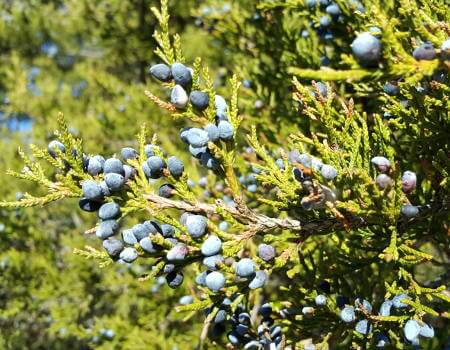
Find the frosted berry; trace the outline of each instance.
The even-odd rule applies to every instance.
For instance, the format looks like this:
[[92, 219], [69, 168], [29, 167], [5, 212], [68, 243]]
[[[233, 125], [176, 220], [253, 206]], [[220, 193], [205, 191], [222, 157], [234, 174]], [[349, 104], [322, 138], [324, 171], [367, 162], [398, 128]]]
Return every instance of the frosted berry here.
[[65, 153], [65, 147], [61, 142], [57, 140], [52, 140], [48, 145], [47, 149], [49, 154], [54, 158], [56, 158], [58, 155], [58, 149], [61, 153]]
[[228, 121], [222, 120], [221, 120], [218, 125], [219, 133], [220, 138], [223, 140], [231, 140], [233, 137], [234, 133], [234, 129], [232, 125]]
[[329, 165], [325, 164], [326, 165], [323, 165], [321, 169], [321, 174], [323, 178], [329, 181], [330, 181], [334, 179], [337, 175], [337, 170], [333, 167]]
[[340, 314], [340, 316], [341, 320], [347, 323], [352, 322], [356, 319], [354, 308], [351, 306], [347, 306], [343, 308]]
[[273, 246], [265, 244], [260, 244], [258, 247], [258, 255], [261, 259], [265, 261], [269, 261], [273, 259], [275, 256], [276, 252]]
[[101, 239], [105, 239], [110, 237], [114, 235], [118, 229], [118, 223], [114, 220], [105, 220], [100, 223], [96, 230], [96, 236]]
[[152, 76], [157, 79], [163, 82], [165, 82], [169, 81], [172, 77], [172, 75], [170, 67], [165, 64], [156, 64], [151, 67], [149, 71]]
[[138, 154], [136, 150], [130, 147], [125, 147], [121, 149], [121, 155], [124, 160], [135, 159], [137, 158]]
[[242, 258], [236, 265], [235, 270], [237, 275], [241, 277], [247, 277], [252, 275], [255, 271], [255, 266], [254, 261], [248, 258]]
[[216, 235], [211, 235], [204, 241], [201, 247], [201, 251], [203, 255], [208, 256], [210, 256], [215, 255], [219, 253], [222, 247], [222, 242], [219, 237], [215, 236]]
[[412, 56], [417, 60], [431, 60], [435, 59], [437, 54], [435, 49], [432, 43], [428, 42], [421, 45], [415, 49], [414, 50]]
[[139, 244], [143, 250], [147, 253], [151, 254], [156, 252], [157, 251], [149, 237], [143, 237], [139, 242]]
[[138, 254], [135, 248], [130, 247], [126, 247], [120, 254], [120, 258], [124, 261], [128, 263], [130, 263], [137, 259], [138, 258]]
[[325, 295], [321, 294], [320, 294], [316, 296], [315, 301], [315, 302], [317, 306], [321, 306], [326, 305], [327, 301], [327, 297]]
[[88, 212], [93, 212], [98, 211], [101, 206], [102, 204], [103, 203], [95, 200], [90, 200], [86, 198], [81, 198], [79, 201], [79, 206], [81, 210]]
[[365, 32], [358, 35], [351, 44], [351, 48], [354, 55], [362, 64], [370, 64], [377, 63], [381, 56], [381, 44], [380, 40], [373, 35], [367, 32]]
[[202, 154], [206, 152], [208, 150], [206, 146], [197, 148], [190, 145], [189, 147], [189, 151], [194, 158], [200, 159]]
[[391, 96], [399, 95], [400, 89], [397, 84], [398, 83], [392, 82], [388, 82], [384, 85], [383, 89], [385, 93]]
[[87, 170], [88, 174], [92, 176], [95, 176], [103, 172], [103, 166], [101, 162], [96, 158], [90, 158], [88, 161]]
[[192, 128], [190, 129], [189, 129], [186, 135], [186, 138], [188, 142], [192, 147], [196, 147], [197, 148], [206, 146], [209, 140], [208, 134], [205, 130], [197, 128]]
[[424, 323], [422, 324], [424, 325], [420, 326], [420, 330], [419, 335], [426, 338], [433, 338], [435, 334], [433, 327], [428, 325], [429, 324]]
[[184, 260], [187, 255], [189, 251], [187, 246], [185, 244], [179, 243], [178, 243], [167, 252], [166, 257], [168, 261], [180, 261]]
[[417, 206], [411, 205], [407, 204], [409, 205], [403, 205], [401, 208], [401, 214], [408, 218], [411, 218], [417, 216], [419, 212], [419, 210]]
[[122, 241], [115, 239], [105, 239], [102, 244], [109, 256], [114, 257], [118, 257], [120, 253], [124, 248]]
[[387, 175], [385, 174], [381, 174], [377, 176], [376, 181], [377, 186], [382, 190], [388, 188], [392, 183], [392, 179]]
[[406, 304], [402, 303], [402, 300], [411, 300], [411, 296], [410, 298], [406, 293], [402, 293], [397, 295], [392, 299], [393, 305], [396, 308], [405, 308], [409, 306], [410, 305]]
[[118, 191], [122, 189], [122, 188], [125, 184], [125, 180], [124, 176], [121, 175], [116, 173], [110, 173], [106, 174], [104, 179], [107, 186], [109, 190], [114, 191]]
[[144, 147], [144, 152], [148, 158], [155, 155], [155, 150], [157, 146], [156, 146], [152, 144], [146, 144]]
[[181, 109], [185, 108], [188, 102], [188, 96], [186, 92], [183, 87], [179, 85], [175, 85], [171, 92], [171, 102], [176, 108]]
[[381, 305], [379, 311], [379, 315], [382, 316], [390, 316], [391, 308], [393, 304], [394, 303], [390, 300], [385, 300]]
[[355, 330], [359, 333], [364, 334], [362, 335], [367, 335], [372, 332], [372, 327], [370, 323], [366, 320], [365, 319], [357, 322], [357, 323], [355, 326]]
[[207, 93], [201, 91], [195, 90], [190, 93], [189, 99], [190, 97], [190, 101], [194, 108], [200, 111], [204, 110], [208, 107], [209, 103], [209, 97]]
[[328, 14], [334, 17], [336, 17], [340, 15], [341, 13], [341, 11], [338, 5], [333, 3], [333, 4], [328, 5], [325, 10]]
[[133, 179], [135, 177], [136, 173], [136, 169], [128, 165], [124, 165], [123, 167], [124, 169], [125, 177], [124, 175], [126, 182], [129, 179]]
[[379, 171], [383, 172], [383, 173], [388, 171], [391, 165], [390, 161], [386, 158], [382, 156], [376, 156], [371, 159], [371, 162], [377, 167]]
[[129, 245], [133, 245], [138, 242], [138, 241], [135, 236], [132, 229], [127, 229], [122, 231], [122, 238], [125, 243]]
[[82, 191], [83, 197], [84, 197], [89, 200], [94, 200], [102, 198], [102, 191], [100, 185], [96, 182], [92, 180], [87, 180], [82, 183]]
[[224, 263], [224, 258], [222, 255], [218, 254], [217, 255], [209, 256], [204, 258], [202, 262], [208, 269], [213, 270], [217, 270], [218, 264], [220, 263]]
[[410, 341], [413, 341], [419, 335], [421, 327], [420, 326], [417, 321], [413, 320], [408, 320], [404, 326], [404, 334], [406, 339]]
[[184, 166], [183, 162], [176, 157], [174, 156], [170, 157], [169, 156], [167, 163], [170, 174], [174, 177], [179, 177], [183, 174], [184, 170]]
[[180, 63], [173, 63], [171, 67], [171, 72], [174, 80], [176, 84], [180, 85], [185, 88], [190, 86], [189, 85], [191, 84], [192, 80], [191, 71], [184, 65]]
[[213, 271], [206, 276], [205, 283], [208, 288], [214, 292], [218, 291], [225, 286], [225, 278], [222, 273], [217, 271]]
[[122, 162], [119, 159], [115, 158], [110, 158], [105, 161], [105, 162], [103, 166], [103, 170], [105, 174], [113, 173], [117, 174], [124, 175], [124, 171]]
[[255, 289], [262, 288], [264, 285], [267, 279], [267, 273], [264, 271], [256, 271], [254, 278], [253, 278], [249, 284], [249, 288], [251, 289]]
[[402, 191], [405, 193], [411, 193], [416, 188], [417, 178], [416, 174], [414, 172], [410, 171], [405, 171], [403, 174], [401, 179], [402, 183]]
[[158, 192], [159, 196], [166, 198], [169, 198], [176, 194], [176, 191], [174, 186], [170, 184], [164, 184], [160, 186]]
[[113, 202], [109, 202], [104, 204], [100, 207], [98, 215], [100, 219], [105, 220], [118, 218], [120, 215], [120, 207], [117, 203]]
[[212, 154], [210, 152], [206, 151], [207, 152], [203, 152], [200, 157], [201, 163], [204, 166], [209, 169], [211, 169], [213, 170], [218, 168], [219, 164]]
[[199, 215], [191, 215], [186, 218], [186, 223], [185, 225], [188, 233], [194, 238], [198, 238], [202, 236], [206, 233], [207, 225], [207, 218], [203, 216]]
[[209, 140], [213, 142], [215, 142], [219, 140], [220, 136], [219, 130], [217, 126], [213, 124], [207, 124], [204, 128], [205, 131], [207, 132]]
[[166, 281], [170, 288], [176, 288], [181, 285], [184, 279], [184, 275], [181, 272], [173, 271], [166, 275]]
[[175, 232], [175, 228], [171, 225], [167, 224], [162, 224], [161, 227], [161, 232], [164, 237], [171, 237], [173, 236]]

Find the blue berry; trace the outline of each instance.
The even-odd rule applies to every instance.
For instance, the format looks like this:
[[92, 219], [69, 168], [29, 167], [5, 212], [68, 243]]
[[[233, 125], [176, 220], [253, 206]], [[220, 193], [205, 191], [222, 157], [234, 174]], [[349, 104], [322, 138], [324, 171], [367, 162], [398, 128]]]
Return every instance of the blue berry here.
[[124, 160], [135, 159], [137, 158], [138, 154], [136, 150], [130, 147], [125, 147], [121, 149], [121, 155]]
[[92, 176], [95, 176], [103, 172], [103, 166], [99, 159], [95, 158], [90, 158], [88, 161], [87, 170], [88, 174]]
[[206, 146], [209, 140], [208, 134], [205, 130], [197, 128], [193, 128], [189, 129], [186, 135], [186, 138], [189, 144], [193, 147], [198, 148]]
[[220, 95], [215, 95], [215, 106], [216, 112], [221, 112], [226, 113], [228, 109], [228, 106], [224, 98]]
[[172, 75], [170, 67], [165, 64], [156, 64], [151, 67], [149, 71], [152, 76], [161, 81], [165, 82], [169, 81], [172, 77]]
[[235, 328], [236, 333], [242, 336], [246, 334], [248, 332], [249, 328], [247, 325], [241, 324], [237, 324]]
[[272, 312], [272, 307], [270, 303], [265, 303], [259, 308], [258, 312], [261, 316], [265, 318], [269, 317]]
[[148, 237], [143, 237], [139, 242], [139, 244], [144, 251], [149, 254], [156, 253], [157, 251], [154, 246], [150, 238]]
[[109, 202], [104, 204], [100, 207], [98, 215], [100, 219], [105, 220], [118, 218], [120, 215], [120, 207], [117, 203], [113, 202]]
[[256, 184], [252, 184], [248, 186], [247, 189], [250, 193], [254, 193], [257, 192], [258, 187], [257, 186]]
[[114, 258], [114, 257], [118, 257], [120, 253], [124, 248], [122, 241], [115, 239], [105, 239], [102, 244], [108, 255]]
[[228, 222], [224, 221], [223, 221], [219, 223], [219, 229], [222, 231], [227, 232], [229, 227], [229, 226]]
[[99, 185], [101, 189], [102, 193], [102, 195], [106, 197], [106, 196], [110, 196], [111, 194], [111, 192], [107, 185], [105, 181], [101, 181]]
[[324, 164], [321, 169], [321, 174], [323, 178], [331, 182], [337, 175], [337, 170], [333, 167], [329, 165], [325, 164]]
[[397, 295], [392, 299], [393, 305], [394, 307], [399, 309], [408, 307], [410, 305], [400, 302], [403, 300], [411, 300], [411, 296], [410, 298], [406, 293], [402, 293]]
[[131, 245], [133, 245], [138, 242], [138, 241], [135, 236], [132, 229], [127, 229], [122, 231], [122, 238], [125, 243]]
[[83, 197], [84, 197], [89, 200], [94, 200], [102, 198], [102, 191], [100, 185], [96, 182], [92, 180], [87, 180], [82, 183], [82, 189]]
[[54, 158], [56, 158], [58, 155], [58, 151], [62, 152], [60, 153], [65, 153], [65, 147], [61, 142], [57, 140], [52, 140], [48, 145], [47, 149], [49, 154]]
[[103, 203], [95, 200], [90, 200], [86, 198], [81, 198], [79, 201], [79, 207], [84, 211], [89, 212], [93, 212], [98, 211], [101, 206], [102, 204]]
[[364, 308], [364, 309], [370, 313], [372, 312], [372, 306], [369, 301], [365, 300], [366, 299], [360, 300], [362, 299], [358, 298], [355, 301], [355, 306], [359, 308], [360, 307]]
[[412, 341], [418, 337], [421, 328], [417, 321], [411, 319], [407, 321], [404, 327], [404, 334], [407, 340]]
[[237, 275], [241, 277], [247, 277], [252, 275], [255, 271], [255, 266], [254, 261], [248, 258], [242, 258], [236, 265], [235, 270]]
[[420, 330], [419, 335], [426, 338], [433, 338], [435, 335], [433, 327], [428, 325], [429, 324], [424, 323], [422, 324], [424, 325], [420, 326]]
[[392, 186], [392, 180], [388, 175], [384, 174], [381, 174], [377, 176], [376, 181], [377, 186], [382, 190], [388, 188], [391, 184]]
[[267, 275], [265, 271], [256, 271], [255, 276], [249, 284], [249, 288], [251, 289], [255, 289], [262, 288], [264, 285], [267, 279]]
[[207, 218], [203, 216], [199, 215], [191, 215], [186, 218], [186, 223], [185, 225], [188, 233], [194, 238], [198, 238], [202, 236], [206, 233], [207, 225]]
[[207, 132], [209, 140], [213, 142], [215, 142], [219, 140], [220, 136], [219, 130], [217, 126], [214, 124], [207, 124], [204, 128], [205, 131]]
[[114, 235], [118, 229], [118, 223], [114, 220], [105, 220], [100, 223], [96, 230], [96, 236], [101, 239], [105, 239], [110, 237]]
[[143, 224], [145, 227], [148, 234], [154, 234], [162, 231], [158, 223], [154, 221], [145, 221]]
[[396, 83], [388, 82], [384, 85], [383, 89], [385, 93], [391, 96], [399, 95], [400, 89]]
[[325, 10], [328, 14], [334, 17], [336, 17], [340, 15], [341, 13], [341, 11], [338, 5], [334, 3], [329, 5], [328, 5]]
[[212, 154], [207, 151], [202, 153], [200, 158], [202, 165], [209, 169], [211, 169], [213, 170], [218, 168], [219, 164]]
[[417, 206], [409, 205], [409, 204], [407, 205], [403, 205], [401, 208], [401, 214], [408, 218], [411, 218], [417, 216], [419, 212], [419, 210]]
[[391, 308], [393, 304], [391, 300], [388, 299], [383, 302], [380, 307], [379, 314], [381, 316], [390, 316], [390, 314]]
[[161, 232], [164, 237], [172, 237], [175, 233], [175, 228], [171, 225], [167, 224], [163, 224], [162, 226], [161, 224]]
[[309, 307], [307, 306], [302, 308], [302, 314], [306, 315], [310, 315], [314, 314], [315, 310], [313, 307]]
[[171, 102], [177, 109], [181, 109], [185, 108], [188, 102], [188, 96], [186, 92], [183, 87], [179, 85], [175, 85], [171, 92]]
[[190, 101], [194, 108], [195, 108], [200, 111], [204, 110], [208, 107], [209, 103], [209, 97], [207, 93], [201, 91], [195, 90], [190, 93]]
[[161, 174], [166, 165], [162, 158], [158, 156], [152, 156], [147, 159], [147, 164], [150, 170], [151, 176], [152, 178], [159, 177]]
[[193, 301], [193, 297], [189, 295], [184, 295], [186, 296], [182, 296], [179, 300], [178, 303], [182, 305], [187, 305], [192, 303]]
[[241, 343], [240, 340], [240, 335], [235, 332], [231, 332], [227, 334], [227, 338], [230, 342], [231, 344], [235, 345], [239, 345]]
[[215, 318], [214, 319], [214, 323], [221, 323], [225, 321], [226, 319], [227, 314], [226, 310], [220, 309], [216, 314]]
[[158, 192], [159, 196], [166, 198], [169, 198], [173, 196], [176, 192], [175, 188], [173, 185], [169, 184], [164, 184], [160, 186]]
[[110, 158], [105, 161], [105, 162], [103, 166], [103, 170], [105, 174], [113, 173], [117, 174], [124, 175], [124, 171], [122, 162], [119, 159], [115, 158]]
[[216, 235], [211, 235], [204, 241], [201, 247], [201, 251], [203, 255], [208, 256], [210, 256], [215, 255], [219, 253], [222, 247], [222, 242], [219, 237], [215, 236]]
[[183, 174], [184, 170], [184, 166], [183, 162], [176, 157], [174, 156], [170, 157], [169, 156], [167, 163], [170, 174], [174, 177], [179, 177]]
[[378, 62], [381, 56], [381, 44], [380, 40], [368, 32], [365, 32], [358, 35], [354, 40], [351, 45], [352, 50], [354, 55], [361, 63], [366, 64], [372, 64]]
[[414, 50], [412, 56], [417, 60], [432, 60], [436, 58], [436, 51], [432, 43], [428, 42], [421, 45]]
[[391, 165], [390, 161], [384, 157], [382, 156], [376, 156], [371, 159], [371, 161], [376, 167], [377, 165], [378, 170], [384, 173], [388, 171]]
[[375, 346], [378, 348], [382, 348], [389, 344], [389, 339], [386, 335], [379, 333], [378, 332], [375, 336]]
[[202, 262], [208, 269], [213, 270], [217, 270], [217, 264], [225, 262], [224, 261], [224, 259], [222, 255], [218, 254], [217, 255], [209, 256], [204, 258]]
[[184, 275], [181, 272], [173, 271], [166, 275], [166, 281], [170, 288], [176, 288], [181, 285], [184, 279]]
[[180, 85], [185, 88], [190, 86], [192, 82], [192, 78], [191, 71], [184, 65], [180, 63], [173, 63], [171, 67], [171, 72], [174, 80], [176, 84]]
[[327, 297], [325, 295], [321, 294], [320, 294], [316, 296], [315, 301], [315, 302], [317, 306], [321, 306], [326, 305], [327, 301]]
[[206, 146], [197, 148], [190, 145], [189, 147], [189, 151], [194, 158], [200, 159], [203, 153], [204, 153], [208, 150]]
[[138, 241], [145, 237], [149, 236], [150, 232], [151, 233], [148, 227], [149, 226], [147, 226], [143, 224], [137, 224], [133, 226], [132, 230], [134, 235], [137, 239]]
[[412, 192], [416, 188], [417, 178], [416, 174], [414, 172], [410, 171], [405, 171], [402, 176], [401, 181], [402, 179], [402, 191], [407, 194]]
[[359, 333], [364, 334], [362, 335], [367, 335], [372, 332], [372, 327], [370, 323], [366, 320], [365, 319], [357, 322], [357, 323], [355, 326], [355, 330]]
[[138, 254], [135, 248], [130, 247], [126, 247], [120, 254], [120, 258], [124, 261], [128, 263], [130, 263], [137, 259], [138, 258]]
[[109, 190], [115, 192], [113, 191], [118, 191], [122, 189], [122, 188], [125, 184], [125, 177], [117, 173], [107, 173], [105, 176], [104, 180]]
[[320, 25], [323, 27], [328, 27], [331, 23], [332, 21], [330, 16], [326, 15], [325, 16], [321, 16], [319, 20]]
[[166, 257], [168, 261], [180, 261], [184, 260], [187, 255], [189, 251], [187, 246], [185, 244], [179, 243], [178, 243], [167, 252]]
[[284, 170], [285, 168], [283, 159], [279, 158], [277, 159], [276, 159], [275, 163], [278, 167], [279, 169]]
[[260, 244], [258, 247], [258, 255], [261, 259], [265, 261], [269, 261], [273, 259], [275, 257], [276, 253], [276, 252], [273, 246], [265, 244]]
[[341, 320], [347, 323], [352, 322], [356, 319], [354, 308], [351, 306], [347, 306], [341, 311], [340, 316]]
[[221, 120], [218, 125], [219, 133], [220, 138], [223, 140], [230, 140], [232, 139], [234, 134], [234, 130], [233, 126], [229, 122], [225, 120]]
[[441, 50], [441, 57], [444, 59], [449, 59], [450, 57], [450, 39], [446, 39], [442, 44], [440, 48]]
[[213, 271], [206, 276], [205, 283], [208, 288], [214, 292], [218, 291], [225, 286], [225, 278], [222, 273], [221, 273], [217, 271]]
[[142, 165], [142, 169], [146, 177], [149, 178], [152, 176], [152, 171], [151, 173], [150, 167], [149, 167], [147, 162], [144, 162]]
[[202, 272], [196, 276], [195, 281], [198, 285], [203, 286], [206, 284], [206, 280], [207, 272], [205, 271], [203, 272]]
[[148, 158], [155, 155], [155, 149], [158, 147], [152, 144], [146, 144], [144, 147], [144, 152]]
[[133, 179], [135, 177], [136, 173], [136, 169], [128, 165], [124, 165], [123, 168], [124, 168], [125, 178], [126, 182], [129, 179]]

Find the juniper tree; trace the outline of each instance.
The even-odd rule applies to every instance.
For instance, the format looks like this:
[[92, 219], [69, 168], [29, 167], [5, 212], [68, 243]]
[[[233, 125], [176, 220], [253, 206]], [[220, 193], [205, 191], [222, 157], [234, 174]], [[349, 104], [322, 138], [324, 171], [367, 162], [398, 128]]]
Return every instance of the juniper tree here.
[[[79, 255], [98, 260], [102, 265], [123, 264], [146, 264], [140, 280], [144, 282], [162, 276], [171, 288], [188, 288], [193, 298], [176, 309], [189, 317], [204, 309], [206, 316], [199, 339], [199, 347], [323, 349], [414, 348], [440, 349], [446, 346], [449, 295], [448, 290], [449, 149], [448, 8], [440, 1], [363, 2], [349, 1], [236, 2], [232, 7], [202, 8], [199, 23], [228, 46], [222, 60], [231, 73], [226, 86], [216, 86], [207, 66], [200, 57], [185, 56], [182, 47], [183, 38], [170, 31], [167, 1], [161, 1], [161, 9], [152, 8], [160, 27], [154, 34], [159, 65], [149, 71], [171, 97], [147, 88], [145, 95], [160, 108], [164, 117], [185, 123], [179, 134], [185, 145], [177, 150], [163, 148], [164, 134], [150, 135], [146, 124], [141, 126], [135, 151], [113, 149], [102, 156], [94, 149], [84, 148], [81, 139], [70, 133], [63, 116], [58, 116], [57, 147], [49, 150], [32, 147], [33, 157], [51, 164], [56, 172], [46, 176], [40, 164], [21, 154], [27, 168], [21, 172], [10, 171], [11, 175], [38, 183], [48, 191], [42, 196], [27, 194], [19, 201], [1, 202], [6, 208], [45, 205], [64, 198], [79, 198], [81, 209], [92, 212], [121, 207], [88, 231], [102, 240], [102, 245], [75, 251]], [[196, 185], [189, 176], [195, 166], [205, 176]], [[191, 153], [194, 163], [185, 166], [179, 159], [182, 153]]]

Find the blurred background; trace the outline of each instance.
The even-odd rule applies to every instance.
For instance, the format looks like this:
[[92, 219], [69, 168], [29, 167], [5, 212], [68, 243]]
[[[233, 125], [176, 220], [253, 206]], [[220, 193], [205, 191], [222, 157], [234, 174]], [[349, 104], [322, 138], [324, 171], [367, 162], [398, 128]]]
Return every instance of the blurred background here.
[[[152, 84], [147, 73], [149, 66], [159, 61], [152, 52], [156, 45], [152, 37], [155, 21], [149, 7], [160, 5], [154, 0], [1, 0], [0, 5], [0, 187], [2, 199], [11, 200], [22, 195], [20, 191], [38, 194], [39, 190], [4, 174], [7, 169], [20, 170], [21, 164], [17, 150], [20, 145], [28, 153], [30, 143], [45, 147], [52, 137], [58, 113], [63, 112], [74, 133], [83, 137], [86, 152], [109, 154], [125, 145], [132, 146], [141, 123], [147, 122], [151, 130], [165, 136], [161, 141], [168, 150], [175, 148], [173, 134], [178, 134], [179, 126], [166, 121], [167, 116], [143, 96], [144, 89], [157, 90], [157, 84]], [[100, 269], [96, 263], [73, 254], [73, 249], [88, 245], [99, 246], [98, 241], [82, 233], [95, 225], [95, 217], [84, 215], [78, 208], [77, 202], [64, 201], [47, 207], [12, 211], [0, 210], [0, 349], [186, 349], [201, 332], [192, 322], [184, 322], [174, 311], [182, 292], [172, 290], [164, 284], [136, 281], [145, 266], [135, 264], [132, 268], [117, 266]], [[185, 55], [189, 59], [200, 56], [209, 63], [216, 75], [220, 78], [220, 50], [193, 15], [201, 4], [194, 0], [170, 1], [171, 29], [183, 34]]]

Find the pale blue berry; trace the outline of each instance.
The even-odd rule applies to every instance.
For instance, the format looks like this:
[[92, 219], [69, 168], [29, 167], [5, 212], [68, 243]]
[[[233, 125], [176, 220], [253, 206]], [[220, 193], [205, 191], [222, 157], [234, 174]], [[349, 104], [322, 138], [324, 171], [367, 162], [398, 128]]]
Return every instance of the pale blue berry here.
[[273, 246], [265, 244], [260, 244], [258, 247], [258, 255], [261, 259], [265, 261], [269, 261], [273, 259], [275, 257], [276, 253], [275, 249]]
[[253, 261], [249, 258], [242, 258], [236, 265], [235, 270], [237, 275], [241, 277], [247, 277], [252, 275], [255, 271], [255, 265]]
[[340, 314], [340, 316], [341, 320], [347, 323], [352, 322], [356, 319], [354, 308], [351, 306], [347, 306], [343, 308]]
[[204, 241], [201, 247], [201, 251], [203, 255], [208, 256], [210, 256], [215, 255], [219, 253], [222, 247], [222, 242], [219, 237], [215, 236], [216, 235], [211, 235]]
[[417, 216], [419, 212], [419, 210], [417, 206], [409, 205], [409, 204], [407, 205], [403, 205], [401, 208], [401, 212], [405, 217], [410, 218]]
[[325, 295], [321, 294], [320, 294], [315, 297], [315, 302], [317, 306], [321, 306], [326, 305], [327, 301], [327, 297]]
[[232, 124], [225, 120], [221, 120], [218, 125], [219, 135], [222, 140], [231, 140], [233, 137], [234, 133], [234, 129], [232, 125]]
[[184, 260], [187, 255], [189, 251], [187, 246], [185, 244], [179, 243], [178, 243], [167, 252], [166, 257], [168, 261], [180, 261]]
[[424, 322], [422, 326], [420, 326], [420, 330], [419, 335], [426, 338], [433, 338], [435, 335], [434, 328], [425, 323]]
[[410, 305], [400, 302], [403, 300], [411, 300], [411, 296], [410, 298], [406, 293], [402, 293], [397, 295], [392, 299], [393, 305], [394, 307], [399, 309], [408, 307]]
[[188, 102], [188, 96], [186, 92], [183, 87], [179, 85], [175, 85], [171, 92], [171, 102], [177, 109], [181, 109], [185, 108]]
[[124, 175], [124, 171], [122, 162], [119, 159], [115, 158], [110, 158], [105, 161], [105, 162], [103, 166], [103, 170], [105, 174], [113, 173], [117, 174]]
[[220, 133], [218, 127], [214, 124], [207, 124], [204, 128], [205, 131], [207, 132], [209, 140], [213, 142], [214, 142], [218, 141], [220, 137]]
[[204, 110], [208, 107], [209, 103], [209, 97], [207, 93], [196, 90], [195, 90], [190, 93], [190, 101], [194, 108], [195, 108], [200, 111]]
[[176, 157], [174, 156], [170, 157], [169, 156], [167, 163], [170, 174], [174, 177], [179, 177], [183, 174], [184, 170], [184, 166], [183, 162]]
[[206, 276], [205, 283], [208, 288], [214, 292], [218, 291], [225, 286], [225, 278], [222, 273], [221, 273], [217, 271], [213, 271]]
[[165, 64], [156, 64], [151, 67], [149, 71], [152, 76], [157, 79], [163, 82], [165, 82], [169, 81], [172, 77], [171, 71], [170, 67]]
[[139, 244], [143, 250], [147, 253], [152, 254], [157, 252], [150, 238], [151, 237], [143, 237], [139, 242]]
[[130, 247], [126, 247], [120, 254], [120, 258], [124, 261], [128, 263], [130, 263], [137, 259], [138, 258], [138, 254], [135, 248]]
[[122, 241], [115, 239], [105, 239], [102, 244], [109, 256], [113, 257], [117, 257], [124, 248]]
[[184, 275], [181, 272], [173, 271], [166, 275], [166, 281], [170, 288], [176, 288], [181, 285], [184, 279]]
[[174, 80], [176, 84], [178, 84], [185, 88], [189, 86], [191, 84], [192, 80], [191, 71], [184, 65], [180, 63], [173, 63], [171, 67], [171, 72]]
[[381, 305], [379, 311], [379, 315], [382, 316], [390, 316], [391, 306], [392, 308], [393, 302], [390, 300], [385, 300]]
[[262, 288], [264, 285], [268, 277], [266, 272], [264, 271], [256, 271], [255, 276], [251, 281], [249, 284], [249, 288], [251, 289], [255, 289]]
[[103, 194], [102, 195], [102, 190], [99, 184], [93, 180], [87, 180], [82, 183], [82, 191], [83, 197], [84, 197], [89, 200], [94, 200], [102, 198]]
[[207, 257], [205, 257], [202, 262], [202, 263], [211, 270], [216, 270], [218, 266], [217, 265], [224, 262], [224, 257], [221, 255], [219, 254]]
[[111, 219], [115, 219], [120, 216], [120, 207], [117, 203], [113, 202], [109, 202], [104, 204], [100, 207], [98, 215], [100, 219], [105, 220]]
[[366, 335], [367, 335], [372, 332], [372, 327], [370, 323], [366, 320], [365, 319], [357, 322], [357, 323], [355, 326], [355, 330], [359, 333]]
[[408, 320], [404, 326], [404, 334], [407, 340], [412, 341], [416, 338], [418, 337], [421, 328], [417, 321], [410, 319], [412, 320]]
[[330, 181], [334, 179], [337, 175], [337, 170], [333, 167], [330, 165], [324, 164], [321, 169], [321, 174], [323, 178], [329, 181]]
[[130, 147], [125, 147], [121, 149], [121, 155], [124, 160], [136, 159], [138, 155], [138, 154], [136, 150]]
[[189, 129], [186, 135], [186, 138], [189, 144], [193, 147], [198, 148], [206, 146], [209, 140], [208, 134], [205, 130], [197, 128], [193, 128]]
[[189, 215], [191, 216], [187, 216], [185, 225], [188, 233], [194, 238], [198, 238], [202, 236], [206, 233], [207, 225], [207, 218], [201, 215]]
[[52, 140], [48, 145], [47, 149], [49, 154], [54, 158], [56, 158], [58, 155], [58, 151], [62, 153], [65, 153], [65, 147], [60, 141], [56, 140]]
[[381, 44], [380, 40], [368, 32], [365, 32], [358, 35], [351, 44], [351, 48], [355, 57], [362, 63], [370, 64], [375, 63], [380, 59], [381, 55]]
[[122, 188], [125, 184], [125, 177], [117, 173], [107, 173], [105, 176], [104, 180], [109, 190], [113, 192], [121, 190]]

